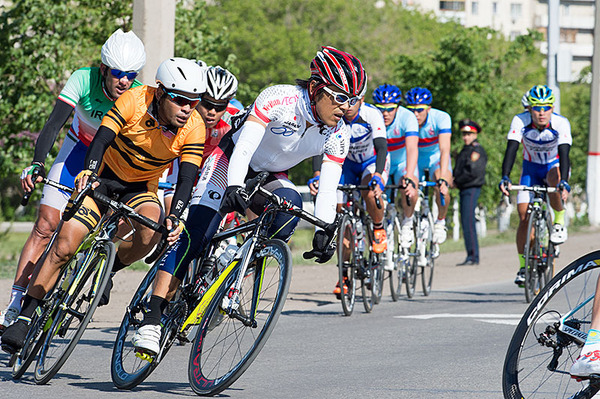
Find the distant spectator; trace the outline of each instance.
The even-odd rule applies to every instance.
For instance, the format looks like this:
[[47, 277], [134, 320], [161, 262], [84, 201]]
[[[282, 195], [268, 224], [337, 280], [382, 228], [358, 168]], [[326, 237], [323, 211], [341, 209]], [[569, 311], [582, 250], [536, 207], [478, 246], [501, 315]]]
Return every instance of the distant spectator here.
[[481, 187], [485, 182], [485, 170], [487, 162], [487, 155], [484, 149], [477, 140], [477, 136], [481, 131], [481, 127], [475, 122], [469, 119], [464, 119], [459, 122], [459, 128], [465, 145], [457, 157], [454, 172], [454, 182], [456, 186], [460, 191], [460, 209], [461, 223], [467, 256], [465, 260], [456, 266], [467, 265], [475, 265], [479, 264], [479, 249], [476, 228], [475, 211], [481, 191]]

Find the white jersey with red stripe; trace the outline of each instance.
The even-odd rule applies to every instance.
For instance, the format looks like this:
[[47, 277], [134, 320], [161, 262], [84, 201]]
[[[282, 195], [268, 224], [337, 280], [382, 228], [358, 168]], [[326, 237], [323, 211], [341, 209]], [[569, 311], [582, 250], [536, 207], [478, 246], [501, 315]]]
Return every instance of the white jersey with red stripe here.
[[523, 143], [523, 156], [524, 160], [539, 164], [545, 165], [553, 162], [558, 159], [558, 146], [562, 144], [572, 145], [571, 127], [568, 119], [556, 113], [552, 113], [548, 126], [540, 130], [533, 125], [530, 112], [526, 111], [514, 116], [507, 137], [508, 140], [514, 140]]
[[[328, 127], [316, 122], [312, 114], [307, 90], [291, 85], [277, 85], [268, 88], [261, 92], [250, 109], [250, 114], [265, 122], [266, 126], [262, 137], [255, 137], [259, 144], [251, 159], [249, 166], [256, 171], [278, 172], [288, 170], [302, 161], [315, 155], [323, 154], [325, 159], [332, 161], [341, 165], [348, 154], [350, 131], [341, 118], [336, 127]], [[245, 129], [241, 129], [233, 135], [233, 140], [237, 142], [239, 135]]]
[[386, 126], [381, 112], [373, 106], [369, 104], [363, 103], [360, 107], [358, 112], [352, 121], [344, 120], [351, 130], [350, 147], [347, 157], [350, 160], [357, 163], [361, 163], [372, 158], [376, 155], [374, 147], [374, 138], [381, 138], [386, 140]]

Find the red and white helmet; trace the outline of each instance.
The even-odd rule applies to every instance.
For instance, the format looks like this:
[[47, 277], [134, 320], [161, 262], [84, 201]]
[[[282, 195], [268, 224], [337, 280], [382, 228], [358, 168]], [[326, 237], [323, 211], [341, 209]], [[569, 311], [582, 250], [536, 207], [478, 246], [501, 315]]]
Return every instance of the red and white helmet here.
[[329, 46], [324, 46], [317, 54], [310, 64], [311, 76], [319, 79], [327, 85], [334, 85], [353, 96], [358, 96], [364, 93], [367, 82], [367, 76], [360, 60], [351, 54], [341, 51]]

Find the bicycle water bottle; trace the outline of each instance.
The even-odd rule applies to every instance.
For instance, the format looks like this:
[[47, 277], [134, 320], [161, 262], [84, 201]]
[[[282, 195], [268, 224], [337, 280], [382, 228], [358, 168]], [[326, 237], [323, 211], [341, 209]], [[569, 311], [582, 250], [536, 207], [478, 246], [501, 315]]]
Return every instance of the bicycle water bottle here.
[[238, 249], [238, 245], [229, 244], [225, 249], [223, 253], [218, 257], [217, 261], [217, 265], [218, 273], [220, 274], [223, 269], [229, 265], [232, 260]]

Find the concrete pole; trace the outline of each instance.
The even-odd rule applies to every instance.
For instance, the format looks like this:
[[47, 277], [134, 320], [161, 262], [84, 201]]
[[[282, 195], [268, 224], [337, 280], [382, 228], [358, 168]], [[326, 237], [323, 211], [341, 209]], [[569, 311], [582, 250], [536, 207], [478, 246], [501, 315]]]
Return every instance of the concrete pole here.
[[147, 57], [147, 62], [137, 78], [144, 84], [155, 86], [155, 77], [158, 67], [162, 61], [174, 55], [175, 0], [133, 0], [133, 30], [144, 44]]
[[596, 4], [595, 11], [595, 20], [592, 68], [591, 98], [589, 144], [587, 168], [587, 180], [586, 184], [587, 188], [588, 214], [589, 221], [591, 225], [596, 226], [600, 225], [600, 185], [597, 180], [598, 169], [600, 171], [600, 123], [599, 119], [600, 113], [600, 36], [599, 32], [600, 24], [600, 7]]
[[548, 0], [548, 21], [547, 38], [548, 42], [547, 65], [547, 84], [553, 91], [555, 97], [554, 112], [560, 114], [560, 90], [557, 83], [557, 60], [560, 36], [559, 17], [559, 10], [560, 0]]

